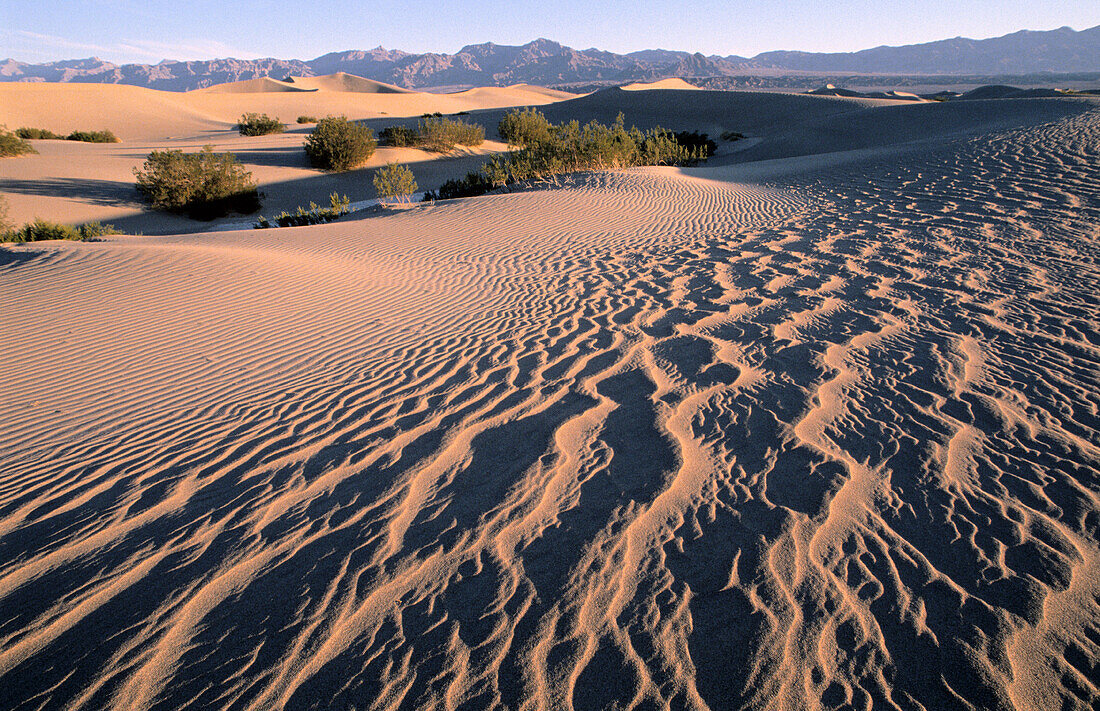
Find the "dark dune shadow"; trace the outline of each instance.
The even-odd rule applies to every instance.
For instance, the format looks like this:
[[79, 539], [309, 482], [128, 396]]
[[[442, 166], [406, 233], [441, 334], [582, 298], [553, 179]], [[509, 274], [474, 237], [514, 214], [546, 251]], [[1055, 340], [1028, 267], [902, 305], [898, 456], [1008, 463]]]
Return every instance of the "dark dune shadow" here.
[[66, 198], [80, 198], [97, 205], [118, 206], [140, 206], [140, 199], [132, 183], [117, 181], [76, 178], [45, 178], [30, 180], [0, 180], [0, 192]]

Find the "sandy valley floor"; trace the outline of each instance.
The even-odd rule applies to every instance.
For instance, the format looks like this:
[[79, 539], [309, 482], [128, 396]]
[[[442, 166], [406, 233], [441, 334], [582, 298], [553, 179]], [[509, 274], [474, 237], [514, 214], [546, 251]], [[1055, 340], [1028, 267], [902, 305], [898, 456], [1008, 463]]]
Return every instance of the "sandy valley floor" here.
[[1090, 709], [1100, 704], [1100, 101], [1035, 99], [904, 105], [817, 97], [654, 90], [605, 93], [548, 106], [550, 111], [690, 112], [682, 122], [707, 129], [744, 125], [754, 140], [698, 169], [657, 168], [581, 176], [573, 184], [429, 205], [315, 227], [35, 244], [0, 251], [0, 708], [479, 709]]

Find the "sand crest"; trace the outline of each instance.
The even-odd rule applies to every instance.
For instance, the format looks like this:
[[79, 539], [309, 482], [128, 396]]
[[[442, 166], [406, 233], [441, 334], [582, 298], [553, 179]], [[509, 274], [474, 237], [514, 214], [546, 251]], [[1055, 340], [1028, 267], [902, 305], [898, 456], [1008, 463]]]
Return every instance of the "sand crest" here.
[[0, 249], [0, 708], [195, 708], [832, 709], [1090, 709], [1100, 704], [1100, 518], [1100, 254], [1100, 101], [1048, 99], [896, 104], [829, 97], [688, 92], [672, 107], [656, 91], [605, 92], [546, 108], [587, 118], [634, 107], [648, 119], [682, 110], [681, 122], [736, 128], [734, 107], [758, 142], [697, 169], [654, 168], [581, 176], [573, 184], [429, 205], [317, 227], [40, 244]]

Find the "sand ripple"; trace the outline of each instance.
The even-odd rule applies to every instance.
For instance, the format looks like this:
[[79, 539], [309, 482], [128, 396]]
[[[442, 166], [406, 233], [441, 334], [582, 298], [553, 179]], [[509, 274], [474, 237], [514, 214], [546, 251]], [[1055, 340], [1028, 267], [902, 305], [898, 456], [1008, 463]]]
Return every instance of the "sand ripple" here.
[[0, 252], [0, 708], [687, 708], [1086, 709], [1100, 704], [1100, 413], [1100, 111], [1052, 123], [941, 144], [762, 187], [707, 181], [707, 171], [650, 170], [594, 176], [573, 187], [439, 204], [402, 214], [317, 227], [199, 237], [141, 238]]

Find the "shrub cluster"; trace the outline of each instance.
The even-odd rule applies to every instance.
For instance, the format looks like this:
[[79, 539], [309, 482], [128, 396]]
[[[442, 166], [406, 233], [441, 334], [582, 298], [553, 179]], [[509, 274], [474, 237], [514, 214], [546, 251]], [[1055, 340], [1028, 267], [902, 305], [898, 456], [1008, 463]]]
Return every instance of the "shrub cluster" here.
[[74, 131], [67, 136], [65, 140], [95, 143], [117, 143], [122, 142], [109, 130], [103, 130], [99, 131]]
[[490, 191], [495, 187], [491, 181], [484, 172], [469, 172], [464, 179], [454, 179], [446, 181], [437, 191], [427, 191], [424, 196], [423, 201], [429, 201], [478, 196]]
[[23, 139], [46, 140], [63, 140], [65, 137], [46, 129], [22, 127], [15, 131], [16, 135]]
[[552, 126], [541, 112], [533, 108], [529, 108], [525, 110], [514, 110], [505, 115], [498, 125], [498, 132], [501, 138], [512, 146], [523, 148], [532, 143], [549, 141]]
[[305, 115], [297, 116], [297, 124], [304, 124], [317, 123], [316, 117], [312, 116]]
[[[707, 158], [705, 146], [688, 147], [680, 144], [672, 132], [659, 127], [644, 132], [635, 127], [626, 130], [621, 112], [613, 125], [609, 126], [592, 121], [582, 127], [576, 120], [559, 126], [549, 125], [547, 138], [537, 138], [527, 134], [525, 146], [518, 151], [492, 157], [483, 169], [493, 185], [498, 186], [560, 174], [588, 170], [616, 169], [647, 165], [678, 165], [691, 164]], [[533, 125], [538, 121], [538, 117], [528, 117], [523, 120]]]
[[697, 152], [703, 151], [708, 158], [714, 155], [717, 149], [717, 143], [709, 138], [708, 134], [695, 131], [690, 132], [682, 131], [674, 134], [675, 139], [680, 145]]
[[438, 118], [428, 118], [420, 120], [417, 131], [417, 147], [436, 152], [447, 152], [453, 150], [456, 145], [471, 146], [477, 146], [482, 144], [484, 140], [484, 130], [482, 126], [468, 123], [460, 119]]
[[334, 171], [347, 171], [366, 161], [374, 152], [377, 144], [372, 130], [350, 121], [344, 116], [330, 116], [320, 120], [307, 139], [305, 149], [311, 163], [314, 167]]
[[1, 127], [0, 128], [0, 157], [9, 157], [37, 153], [37, 151], [24, 139], [15, 134]]
[[385, 128], [378, 134], [382, 144], [398, 147], [415, 147], [434, 152], [449, 152], [458, 145], [477, 146], [484, 142], [484, 128], [480, 125], [468, 123], [460, 119], [445, 118], [437, 115], [424, 117], [420, 120], [416, 129], [405, 126], [397, 125]]
[[378, 139], [380, 145], [399, 147], [407, 147], [416, 145], [418, 138], [418, 132], [414, 129], [406, 126], [394, 125], [382, 129], [379, 133]]
[[251, 174], [240, 164], [232, 153], [214, 154], [212, 146], [207, 145], [200, 152], [187, 154], [179, 150], [152, 151], [148, 156], [142, 169], [135, 169], [138, 190], [158, 209], [186, 214], [192, 218], [208, 220], [223, 216], [235, 211], [244, 214], [255, 212], [260, 208], [260, 196]]
[[259, 136], [284, 132], [284, 125], [279, 121], [277, 117], [273, 118], [265, 114], [251, 113], [246, 113], [242, 115], [237, 127], [241, 136]]
[[721, 139], [725, 141], [730, 141], [730, 142], [742, 139], [746, 137], [743, 133], [732, 131], [726, 131], [721, 134]]
[[270, 221], [261, 215], [253, 226], [257, 229], [262, 229], [275, 227], [304, 226], [328, 223], [336, 220], [350, 212], [350, 202], [347, 196], [340, 197], [337, 193], [333, 192], [330, 196], [330, 208], [324, 208], [311, 201], [309, 211], [299, 205], [294, 214], [286, 211], [272, 217]]
[[94, 131], [75, 131], [66, 136], [55, 133], [47, 129], [22, 127], [16, 130], [16, 135], [24, 139], [49, 140], [66, 140], [97, 143], [117, 143], [122, 142], [110, 130]]
[[394, 161], [375, 173], [373, 181], [379, 200], [383, 201], [399, 199], [400, 201], [407, 202], [418, 187], [413, 174], [409, 168]]
[[49, 222], [41, 219], [36, 220], [19, 228], [3, 227], [0, 231], [0, 242], [14, 242], [18, 243], [55, 240], [71, 240], [82, 241], [106, 235], [123, 234], [111, 225], [105, 225], [98, 222], [85, 223], [75, 227], [62, 224]]

